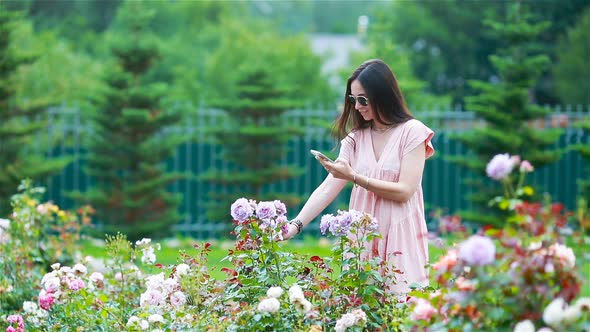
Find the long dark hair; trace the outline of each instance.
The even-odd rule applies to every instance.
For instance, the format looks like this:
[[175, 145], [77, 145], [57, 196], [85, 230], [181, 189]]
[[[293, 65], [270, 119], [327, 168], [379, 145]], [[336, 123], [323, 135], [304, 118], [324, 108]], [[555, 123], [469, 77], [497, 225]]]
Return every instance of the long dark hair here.
[[379, 59], [374, 59], [363, 62], [352, 74], [347, 81], [346, 92], [344, 96], [344, 110], [335, 123], [333, 132], [340, 141], [347, 136], [350, 131], [368, 127], [372, 125], [372, 121], [366, 121], [348, 100], [347, 98], [351, 93], [351, 83], [356, 80], [360, 83], [364, 90], [375, 115], [375, 121], [388, 125], [395, 125], [403, 123], [414, 118], [408, 109], [397, 80], [395, 76], [387, 64]]

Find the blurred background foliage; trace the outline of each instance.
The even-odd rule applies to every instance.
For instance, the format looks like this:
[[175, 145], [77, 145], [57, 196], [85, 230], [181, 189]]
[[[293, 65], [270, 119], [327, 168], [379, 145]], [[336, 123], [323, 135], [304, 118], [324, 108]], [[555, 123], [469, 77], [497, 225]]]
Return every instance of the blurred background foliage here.
[[[476, 81], [494, 86], [501, 82], [501, 74], [490, 60], [491, 56], [515, 42], [491, 32], [483, 23], [489, 20], [502, 22], [512, 4], [520, 2], [530, 7], [531, 23], [547, 21], [552, 24], [530, 43], [530, 47], [548, 58], [548, 67], [528, 90], [528, 102], [535, 105], [590, 105], [590, 82], [584, 78], [590, 76], [590, 2], [586, 0], [501, 1], [485, 0], [412, 1], [358, 0], [253, 0], [247, 1], [187, 0], [0, 0], [0, 11], [17, 11], [23, 15], [12, 24], [10, 52], [35, 55], [35, 60], [10, 71], [11, 100], [3, 101], [8, 105], [26, 105], [38, 99], [49, 105], [71, 105], [82, 112], [81, 122], [97, 117], [96, 103], [108, 102], [104, 77], [116, 64], [108, 45], [130, 36], [128, 23], [121, 14], [137, 3], [154, 15], [146, 29], [161, 52], [142, 79], [168, 86], [159, 106], [168, 109], [182, 109], [182, 121], [201, 119], [198, 113], [231, 101], [239, 100], [244, 78], [251, 68], [258, 68], [269, 77], [265, 79], [285, 92], [284, 98], [304, 107], [337, 111], [342, 105], [345, 80], [353, 69], [368, 58], [382, 58], [391, 66], [399, 80], [411, 110], [444, 109], [469, 109], [469, 100], [479, 93], [470, 82]], [[340, 59], [337, 67], [326, 68], [336, 58]], [[323, 46], [328, 52], [318, 52]], [[317, 123], [328, 128], [329, 123]]]
[[[494, 80], [496, 73], [488, 58], [503, 42], [487, 32], [482, 23], [485, 19], [496, 19], [504, 15], [510, 1], [363, 1], [307, 0], [279, 1], [262, 0], [250, 1], [223, 1], [153, 0], [146, 3], [156, 12], [151, 31], [162, 39], [164, 55], [151, 75], [171, 85], [170, 100], [188, 100], [199, 103], [216, 94], [225, 93], [223, 85], [231, 76], [237, 61], [263, 61], [252, 51], [270, 47], [284, 53], [267, 66], [290, 67], [293, 82], [306, 81], [302, 97], [309, 103], [334, 103], [342, 87], [327, 86], [318, 73], [312, 73], [320, 59], [313, 55], [307, 40], [313, 34], [359, 34], [358, 16], [367, 16], [369, 24], [362, 36], [363, 50], [351, 58], [345, 73], [367, 57], [380, 57], [390, 63], [407, 88], [410, 102], [464, 104], [464, 97], [474, 93], [466, 82], [473, 79], [487, 81]], [[95, 89], [100, 83], [98, 76], [107, 64], [108, 53], [106, 41], [122, 31], [116, 13], [126, 2], [122, 0], [2, 0], [8, 9], [23, 11], [27, 16], [16, 32], [19, 47], [40, 52], [42, 58], [29, 68], [21, 69], [21, 83], [17, 96], [25, 98], [49, 92], [63, 102], [84, 101], [82, 93]], [[533, 97], [540, 104], [589, 103], [588, 83], [581, 85], [571, 78], [572, 73], [588, 73], [588, 36], [582, 33], [587, 30], [590, 2], [583, 0], [563, 0], [559, 1], [527, 1], [538, 20], [549, 20], [553, 24], [538, 40], [539, 45], [550, 57], [555, 66], [544, 74], [535, 87]], [[220, 54], [230, 46], [232, 54]]]

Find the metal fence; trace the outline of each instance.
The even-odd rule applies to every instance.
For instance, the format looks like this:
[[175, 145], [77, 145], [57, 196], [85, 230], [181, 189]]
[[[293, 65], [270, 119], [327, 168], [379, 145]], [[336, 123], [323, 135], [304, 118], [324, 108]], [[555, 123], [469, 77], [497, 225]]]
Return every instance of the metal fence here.
[[[466, 148], [448, 136], [452, 133], [471, 128], [479, 123], [472, 113], [457, 109], [450, 110], [431, 108], [414, 111], [415, 116], [435, 131], [433, 142], [436, 152], [435, 156], [427, 161], [423, 181], [425, 201], [428, 212], [441, 209], [448, 214], [470, 207], [464, 196], [472, 190], [461, 182], [470, 176], [469, 172], [447, 161], [445, 156], [466, 153]], [[51, 156], [70, 155], [75, 157], [75, 161], [48, 182], [48, 198], [63, 208], [74, 208], [76, 204], [65, 195], [69, 191], [83, 191], [92, 186], [92, 180], [83, 171], [85, 142], [91, 127], [78, 108], [62, 106], [49, 109], [49, 124], [47, 136], [39, 137], [39, 141], [60, 139], [60, 146], [49, 149], [38, 143], [36, 148]], [[284, 121], [305, 128], [305, 134], [289, 142], [289, 152], [281, 163], [296, 165], [306, 170], [303, 176], [270, 185], [267, 190], [274, 192], [285, 192], [309, 195], [325, 176], [325, 170], [309, 155], [309, 149], [328, 151], [333, 149], [336, 142], [330, 137], [328, 128], [320, 123], [330, 124], [337, 115], [337, 111], [309, 108], [290, 111], [284, 114]], [[183, 124], [169, 130], [191, 137], [191, 141], [178, 147], [177, 153], [167, 162], [168, 170], [188, 172], [198, 175], [213, 167], [219, 169], [230, 169], [228, 164], [220, 159], [221, 147], [211, 142], [204, 129], [228, 125], [225, 113], [219, 110], [185, 106], [189, 114]], [[169, 190], [183, 195], [180, 211], [184, 218], [176, 226], [177, 232], [198, 238], [224, 236], [230, 223], [229, 210], [227, 220], [207, 220], [204, 207], [209, 192], [224, 190], [212, 184], [191, 179], [174, 183]], [[587, 178], [585, 162], [577, 152], [568, 152], [558, 162], [535, 171], [532, 180], [537, 189], [549, 193], [556, 200], [565, 203], [568, 208], [574, 209], [577, 191], [577, 179]], [[532, 124], [540, 128], [559, 126], [565, 128], [564, 134], [554, 146], [563, 148], [572, 144], [589, 144], [590, 137], [571, 123], [590, 117], [590, 107], [553, 107], [553, 114]], [[345, 190], [329, 208], [332, 212], [347, 205], [350, 190]], [[289, 207], [289, 216], [294, 216], [302, 206]], [[319, 227], [307, 227], [306, 232], [317, 235]]]

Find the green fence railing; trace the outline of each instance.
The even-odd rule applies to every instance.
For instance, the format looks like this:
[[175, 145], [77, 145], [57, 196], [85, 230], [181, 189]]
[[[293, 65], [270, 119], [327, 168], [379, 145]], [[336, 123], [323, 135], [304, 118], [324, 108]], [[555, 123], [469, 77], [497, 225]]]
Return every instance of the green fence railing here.
[[[448, 214], [470, 207], [464, 197], [471, 189], [461, 182], [470, 175], [467, 171], [447, 162], [445, 156], [466, 153], [466, 148], [449, 137], [452, 133], [470, 128], [479, 123], [472, 113], [459, 110], [425, 110], [414, 112], [415, 116], [436, 131], [433, 142], [436, 152], [435, 156], [427, 161], [423, 181], [425, 201], [428, 212], [439, 208]], [[53, 177], [48, 184], [48, 198], [63, 208], [75, 208], [75, 203], [64, 194], [73, 190], [83, 191], [92, 186], [92, 180], [84, 172], [84, 142], [91, 127], [76, 108], [59, 107], [50, 109], [50, 125], [48, 129], [49, 138], [64, 137], [62, 145], [45, 152], [50, 155], [73, 155], [77, 159], [60, 174]], [[311, 109], [287, 111], [284, 120], [306, 128], [305, 135], [289, 142], [290, 153], [284, 158], [283, 163], [296, 165], [307, 170], [303, 176], [271, 185], [266, 189], [275, 192], [287, 192], [309, 195], [325, 176], [325, 171], [309, 154], [310, 149], [329, 151], [334, 148], [335, 142], [329, 135], [328, 129], [318, 125], [318, 121], [331, 122], [336, 115], [336, 111]], [[173, 130], [192, 137], [191, 142], [180, 146], [174, 157], [166, 162], [170, 170], [191, 172], [197, 175], [212, 167], [225, 168], [230, 166], [219, 159], [221, 147], [212, 143], [202, 129], [225, 124], [223, 111], [211, 109], [199, 109], [181, 125]], [[226, 234], [231, 221], [228, 213], [228, 220], [207, 220], [204, 207], [209, 192], [223, 190], [212, 184], [186, 179], [173, 184], [170, 189], [182, 195], [181, 214], [185, 216], [175, 227], [178, 232], [198, 238], [218, 237]], [[577, 179], [587, 178], [585, 161], [578, 153], [568, 152], [556, 163], [536, 170], [531, 180], [538, 190], [549, 193], [556, 200], [562, 202], [571, 210], [576, 206]], [[561, 148], [574, 144], [590, 144], [590, 137], [580, 129], [573, 127], [572, 123], [588, 117], [590, 108], [555, 108], [556, 113], [531, 125], [541, 128], [556, 126], [564, 126], [564, 133], [555, 146]], [[337, 208], [346, 206], [349, 198], [349, 190], [345, 190], [329, 208], [334, 212]], [[302, 206], [289, 207], [289, 216], [294, 216]], [[306, 232], [317, 235], [319, 227], [307, 227]]]

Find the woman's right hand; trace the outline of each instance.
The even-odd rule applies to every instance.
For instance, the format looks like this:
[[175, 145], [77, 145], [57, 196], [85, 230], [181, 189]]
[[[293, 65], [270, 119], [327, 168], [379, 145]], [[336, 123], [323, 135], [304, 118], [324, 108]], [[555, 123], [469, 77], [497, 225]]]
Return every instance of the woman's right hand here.
[[283, 238], [282, 240], [287, 240], [295, 236], [298, 232], [298, 228], [294, 224], [288, 223], [286, 226], [286, 232], [285, 232], [282, 234]]

